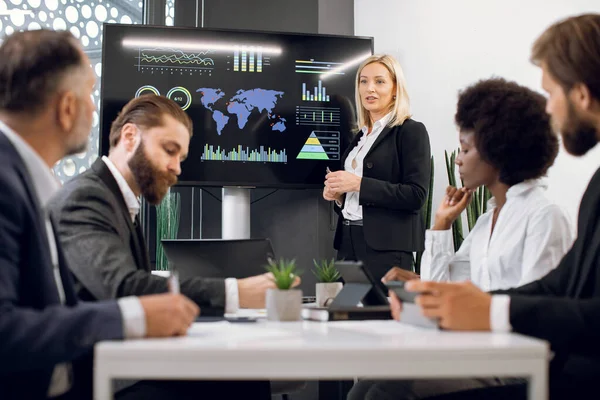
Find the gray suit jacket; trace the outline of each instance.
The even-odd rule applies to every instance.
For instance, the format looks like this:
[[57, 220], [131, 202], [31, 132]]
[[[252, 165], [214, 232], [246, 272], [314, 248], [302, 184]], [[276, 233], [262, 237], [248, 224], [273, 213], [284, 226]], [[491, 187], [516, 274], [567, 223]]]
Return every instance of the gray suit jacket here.
[[[75, 277], [77, 291], [80, 298], [87, 301], [110, 299], [133, 295], [164, 293], [168, 291], [167, 280], [151, 274], [151, 269], [145, 244], [133, 224], [123, 196], [111, 172], [102, 160], [98, 159], [89, 170], [67, 182], [50, 203], [49, 208], [58, 224], [57, 229], [69, 265]], [[196, 277], [181, 282], [181, 292], [200, 306], [202, 315], [218, 315], [223, 313], [225, 305], [225, 284], [223, 279], [213, 279]]]

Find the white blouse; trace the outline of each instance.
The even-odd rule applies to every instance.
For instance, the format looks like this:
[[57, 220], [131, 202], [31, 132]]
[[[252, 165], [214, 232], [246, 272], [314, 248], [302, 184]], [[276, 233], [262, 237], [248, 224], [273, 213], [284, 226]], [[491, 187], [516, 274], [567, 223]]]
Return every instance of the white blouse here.
[[421, 279], [436, 281], [460, 281], [469, 279], [483, 290], [487, 291], [516, 287], [539, 279], [555, 268], [571, 246], [574, 239], [570, 224], [563, 210], [557, 205], [550, 202], [544, 194], [546, 186], [538, 179], [520, 183], [509, 188], [505, 205], [500, 212], [493, 232], [490, 236], [495, 201], [493, 197], [488, 203], [488, 211], [480, 216], [472, 230], [465, 239], [458, 251], [455, 254], [451, 230], [426, 232], [425, 249], [421, 263]]
[[[391, 112], [378, 121], [374, 122], [372, 132], [368, 134], [368, 127], [364, 126], [362, 129], [362, 135], [355, 147], [351, 150], [346, 159], [344, 165], [344, 170], [360, 177], [363, 177], [363, 162], [365, 157], [378, 137], [392, 117]], [[347, 220], [359, 220], [363, 219], [362, 207], [359, 203], [360, 196], [360, 192], [347, 192], [342, 211], [343, 217]], [[357, 167], [353, 169], [352, 162], [355, 158]]]

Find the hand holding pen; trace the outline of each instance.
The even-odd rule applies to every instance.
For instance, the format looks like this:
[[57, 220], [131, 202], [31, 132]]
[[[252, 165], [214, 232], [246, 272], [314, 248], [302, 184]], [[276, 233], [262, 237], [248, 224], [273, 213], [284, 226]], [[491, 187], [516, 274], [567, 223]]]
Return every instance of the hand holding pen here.
[[[341, 202], [341, 198], [342, 194], [332, 191], [329, 187], [326, 179], [323, 194], [323, 198], [328, 201], [336, 201]], [[328, 175], [332, 173], [332, 172], [328, 166], [326, 168], [326, 174]]]
[[180, 287], [178, 271], [176, 269], [172, 268], [168, 281], [169, 292], [173, 294], [180, 294]]

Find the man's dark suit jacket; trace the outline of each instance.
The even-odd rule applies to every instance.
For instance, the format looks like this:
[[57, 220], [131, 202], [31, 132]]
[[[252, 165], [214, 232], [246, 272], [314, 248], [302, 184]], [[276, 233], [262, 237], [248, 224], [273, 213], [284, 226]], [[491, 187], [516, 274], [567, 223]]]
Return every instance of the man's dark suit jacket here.
[[[89, 170], [67, 182], [59, 192], [51, 201], [49, 207], [58, 224], [57, 229], [67, 259], [74, 275], [79, 296], [83, 299], [92, 300], [114, 299], [125, 296], [168, 292], [167, 279], [152, 275], [146, 246], [141, 235], [137, 234], [120, 188], [110, 170], [102, 160], [98, 159]], [[194, 278], [181, 282], [181, 292], [202, 307], [202, 314], [222, 314], [225, 306], [225, 284], [223, 279]]]
[[578, 234], [573, 246], [561, 261], [558, 267], [539, 280], [518, 288], [496, 293], [505, 293], [510, 295], [510, 322], [515, 332], [547, 340], [556, 354], [551, 365], [551, 388], [562, 385], [562, 390], [573, 398], [577, 398], [574, 391], [580, 389], [589, 384], [596, 388], [600, 379], [600, 168], [592, 178], [581, 201], [578, 220]]
[[73, 362], [75, 388], [80, 384], [87, 389], [87, 393], [74, 394], [74, 398], [91, 398], [91, 363], [84, 362], [80, 366], [77, 360], [89, 360], [95, 343], [102, 340], [123, 339], [123, 328], [120, 311], [116, 302], [86, 303], [78, 302], [69, 272], [58, 243], [59, 265], [67, 305], [61, 305], [58, 291], [53, 273], [53, 268], [44, 219], [27, 167], [15, 148], [4, 134], [0, 131], [0, 159], [3, 163], [0, 172], [0, 399], [45, 399], [54, 366], [64, 362]]
[[[431, 167], [431, 154], [429, 137], [424, 124], [408, 118], [401, 126], [385, 127], [373, 144], [363, 161], [363, 175], [360, 191], [359, 201], [363, 211], [363, 230], [366, 243], [373, 249], [383, 251], [401, 251], [408, 252], [424, 250], [425, 227], [421, 209], [427, 197]], [[340, 216], [334, 240], [334, 248], [339, 249], [341, 243], [342, 227], [341, 210], [335, 206]], [[364, 133], [360, 132], [355, 137], [341, 159], [342, 169], [350, 151], [355, 147]]]

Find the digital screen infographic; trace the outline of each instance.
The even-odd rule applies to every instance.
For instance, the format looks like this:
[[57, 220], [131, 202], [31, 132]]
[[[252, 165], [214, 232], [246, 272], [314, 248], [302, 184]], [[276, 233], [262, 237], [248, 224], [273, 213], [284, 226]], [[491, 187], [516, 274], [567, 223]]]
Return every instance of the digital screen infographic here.
[[322, 186], [326, 168], [340, 169], [340, 158], [352, 137], [356, 119], [354, 104], [355, 75], [359, 64], [372, 54], [373, 38], [290, 34], [195, 28], [178, 28], [107, 24], [104, 28], [102, 78], [100, 153], [107, 154], [110, 125], [122, 107], [131, 99], [149, 93], [165, 96], [173, 100], [187, 112], [195, 125], [188, 158], [182, 163], [180, 184], [211, 186], [312, 187]]

